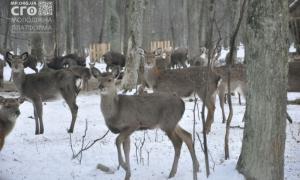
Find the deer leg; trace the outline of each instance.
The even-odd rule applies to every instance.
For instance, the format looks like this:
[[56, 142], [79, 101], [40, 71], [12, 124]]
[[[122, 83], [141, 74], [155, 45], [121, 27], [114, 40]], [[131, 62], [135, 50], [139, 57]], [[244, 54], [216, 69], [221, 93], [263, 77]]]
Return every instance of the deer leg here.
[[130, 136], [129, 136], [124, 140], [123, 144], [123, 148], [125, 157], [125, 162], [127, 167], [125, 179], [126, 180], [128, 179], [129, 180], [131, 176], [130, 159]]
[[175, 152], [172, 168], [170, 172], [169, 177], [170, 178], [174, 177], [177, 171], [179, 156], [180, 158], [180, 153], [182, 145], [182, 139], [174, 132], [176, 131], [171, 131], [173, 132], [167, 132], [167, 134], [172, 143], [174, 147]]
[[83, 89], [86, 91], [88, 91], [88, 79], [84, 79], [83, 82]]
[[225, 113], [224, 108], [225, 94], [225, 90], [223, 86], [221, 84], [219, 87], [219, 94], [218, 92], [220, 106], [222, 111], [222, 119], [223, 117], [222, 123], [225, 123], [226, 121]]
[[176, 134], [182, 139], [187, 146], [189, 150], [192, 159], [193, 165], [193, 179], [197, 179], [197, 172], [199, 172], [199, 162], [198, 162], [194, 148], [191, 134], [183, 129], [178, 125], [177, 126], [175, 130]]
[[187, 68], [187, 66], [184, 60], [181, 60], [180, 63], [181, 64], [183, 68]]
[[72, 118], [71, 125], [70, 123], [70, 128], [68, 129], [68, 133], [73, 133], [74, 128], [77, 117], [78, 109], [78, 107], [76, 103], [76, 93], [71, 91], [67, 91], [63, 90], [62, 93], [62, 95], [64, 99], [68, 105], [71, 112]]
[[35, 67], [30, 68], [34, 71], [36, 72], [34, 73], [38, 73], [38, 69]]
[[[121, 145], [125, 140], [126, 139], [129, 137], [132, 132], [134, 132], [135, 129], [128, 129], [126, 130], [121, 132], [116, 139], [116, 145], [118, 154], [118, 158], [119, 164], [126, 172], [128, 172], [128, 168], [129, 168], [125, 162], [124, 161], [122, 155], [121, 149]], [[124, 150], [124, 147], [123, 148]]]
[[36, 129], [35, 127], [35, 133], [36, 135], [39, 134], [39, 130], [40, 132], [39, 128], [40, 130], [39, 125], [39, 121], [37, 111], [35, 107], [35, 105], [33, 105], [34, 113], [35, 125]]
[[211, 96], [207, 96], [210, 97], [207, 102], [207, 106], [206, 104], [208, 110], [207, 119], [206, 118], [205, 129], [205, 133], [209, 134], [207, 133], [209, 133], [211, 128], [211, 124], [213, 123], [214, 119], [215, 103], [215, 96], [213, 93]]
[[4, 145], [5, 141], [5, 135], [6, 134], [2, 133], [0, 135], [0, 151], [1, 151]]
[[36, 135], [41, 134], [45, 133], [44, 132], [43, 121], [43, 112], [42, 101], [39, 99], [33, 99], [34, 112], [35, 120], [36, 129], [35, 132]]

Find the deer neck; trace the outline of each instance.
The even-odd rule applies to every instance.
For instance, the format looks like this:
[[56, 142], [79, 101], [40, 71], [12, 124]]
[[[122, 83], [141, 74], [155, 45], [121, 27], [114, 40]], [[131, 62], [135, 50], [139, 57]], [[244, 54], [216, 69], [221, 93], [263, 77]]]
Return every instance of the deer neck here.
[[144, 75], [146, 81], [151, 87], [152, 88], [154, 87], [158, 78], [160, 74], [160, 70], [155, 66], [151, 68], [146, 67], [148, 68], [145, 68], [144, 73], [145, 77]]
[[3, 131], [9, 131], [4, 133], [8, 133], [11, 130], [15, 123], [17, 118], [17, 116], [12, 115], [6, 112], [4, 112], [0, 111], [0, 124], [1, 122], [0, 126], [4, 127], [5, 130]]
[[22, 85], [25, 80], [25, 75], [24, 71], [19, 71], [21, 72], [13, 72], [13, 79], [14, 83], [19, 91], [22, 89]]
[[117, 116], [118, 111], [119, 107], [118, 108], [119, 102], [119, 98], [117, 94], [117, 92], [111, 92], [113, 93], [105, 94], [106, 95], [101, 94], [101, 110], [106, 121], [113, 118]]

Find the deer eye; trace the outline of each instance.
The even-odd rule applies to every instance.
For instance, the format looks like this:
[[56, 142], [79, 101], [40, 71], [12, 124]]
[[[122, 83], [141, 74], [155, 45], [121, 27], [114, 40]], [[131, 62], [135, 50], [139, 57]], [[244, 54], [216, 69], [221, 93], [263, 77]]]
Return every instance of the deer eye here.
[[113, 79], [108, 79], [108, 82], [111, 82], [112, 80]]

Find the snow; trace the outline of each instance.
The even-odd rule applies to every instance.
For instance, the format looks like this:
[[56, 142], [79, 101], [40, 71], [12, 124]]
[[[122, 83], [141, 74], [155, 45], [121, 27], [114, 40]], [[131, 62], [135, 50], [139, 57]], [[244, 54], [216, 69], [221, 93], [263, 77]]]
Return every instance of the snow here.
[[[5, 147], [0, 154], [0, 180], [28, 179], [32, 180], [49, 179], [84, 179], [88, 180], [99, 179], [122, 179], [126, 173], [122, 170], [118, 170], [113, 174], [107, 174], [96, 169], [96, 165], [100, 163], [116, 169], [118, 164], [117, 157], [117, 153], [114, 142], [116, 135], [110, 133], [100, 142], [84, 153], [81, 165], [77, 160], [71, 160], [72, 152], [70, 146], [69, 136], [66, 130], [69, 126], [71, 121], [71, 115], [66, 104], [62, 101], [58, 101], [44, 104], [44, 121], [45, 133], [38, 136], [34, 135], [35, 124], [32, 118], [33, 114], [32, 106], [28, 101], [20, 106], [21, 114], [12, 133], [7, 137]], [[163, 132], [152, 130], [150, 131], [140, 131], [133, 134], [131, 138], [131, 159], [132, 179], [166, 179], [170, 170], [173, 159], [173, 148], [171, 143]], [[208, 179], [215, 180], [222, 180], [227, 179], [238, 180], [242, 180], [243, 176], [238, 173], [235, 169], [236, 164], [240, 151], [243, 132], [242, 129], [235, 128], [231, 129], [230, 140], [230, 160], [224, 160], [223, 143], [225, 129], [225, 125], [221, 123], [221, 110], [217, 105], [212, 131], [208, 137], [208, 141], [209, 149], [212, 159], [210, 159], [211, 175]], [[100, 109], [100, 95], [96, 92], [83, 93], [78, 97], [77, 102], [79, 106], [79, 111], [74, 133], [72, 137], [74, 149], [77, 153], [81, 146], [81, 138], [84, 133], [86, 119], [88, 123], [88, 129], [86, 137], [86, 143], [102, 136], [107, 130]], [[287, 124], [287, 135], [285, 161], [285, 173], [286, 179], [293, 180], [299, 179], [300, 175], [300, 150], [299, 145], [292, 137], [292, 133], [300, 140], [299, 134], [300, 122], [299, 106], [289, 106], [288, 111], [295, 122], [292, 124]], [[183, 145], [182, 151], [177, 173], [174, 179], [192, 179], [192, 164], [190, 156], [185, 145]], [[192, 133], [193, 127], [193, 102], [189, 102], [185, 98], [186, 106], [186, 110], [180, 125], [185, 129]], [[243, 126], [242, 118], [246, 104], [239, 105], [236, 96], [233, 100], [234, 109], [233, 126]], [[201, 171], [198, 175], [199, 179], [205, 179], [204, 158], [198, 139], [196, 142], [196, 149]], [[136, 149], [135, 144], [139, 147], [145, 134], [145, 144], [142, 151], [143, 163], [137, 163]], [[289, 93], [289, 99], [300, 98], [300, 93]], [[201, 135], [202, 126], [200, 122], [197, 119], [196, 130]], [[2, 94], [1, 95], [15, 96], [16, 94]], [[147, 152], [149, 152], [150, 159], [148, 163]]]
[[[12, 133], [7, 137], [5, 146], [0, 153], [0, 180], [42, 180], [61, 180], [78, 179], [92, 180], [99, 179], [103, 180], [120, 179], [124, 179], [125, 173], [123, 169], [117, 170], [118, 163], [117, 156], [117, 151], [114, 143], [116, 136], [110, 132], [103, 140], [97, 143], [88, 150], [84, 152], [81, 165], [77, 159], [72, 159], [72, 151], [70, 145], [70, 137], [67, 131], [71, 122], [71, 114], [67, 106], [64, 101], [60, 100], [55, 102], [45, 103], [44, 108], [44, 121], [45, 133], [42, 135], [34, 135], [35, 126], [33, 116], [33, 109], [31, 103], [25, 102], [20, 106], [21, 114]], [[131, 137], [131, 150], [130, 157], [131, 163], [132, 179], [158, 179], [167, 179], [173, 160], [174, 152], [172, 144], [164, 133], [159, 130], [151, 130], [135, 132]], [[243, 130], [239, 128], [232, 128], [229, 140], [230, 156], [230, 160], [224, 160], [224, 144], [225, 124], [221, 124], [222, 118], [221, 111], [217, 97], [215, 116], [215, 121], [212, 126], [211, 132], [208, 136], [208, 143], [210, 158], [210, 167], [211, 175], [206, 179], [205, 171], [204, 156], [197, 138], [195, 148], [200, 166], [199, 179], [220, 180], [230, 179], [231, 180], [244, 180], [243, 176], [236, 171], [235, 168], [241, 148], [242, 142]], [[100, 94], [96, 91], [90, 92], [81, 92], [77, 99], [77, 103], [79, 107], [78, 116], [72, 136], [73, 147], [76, 152], [80, 149], [82, 136], [84, 136], [86, 120], [88, 123], [88, 128], [85, 141], [87, 143], [102, 136], [107, 130], [103, 117], [100, 110]], [[288, 106], [288, 112], [294, 121], [292, 124], [287, 123], [286, 133], [285, 168], [285, 179], [292, 180], [300, 180], [300, 143], [296, 142], [300, 140], [300, 106]], [[183, 144], [177, 172], [173, 180], [192, 179], [192, 162], [187, 147]], [[185, 98], [186, 109], [180, 124], [185, 129], [191, 133], [193, 132], [193, 102], [188, 101], [189, 98]], [[237, 97], [233, 97], [233, 105], [234, 113], [232, 126], [244, 126], [242, 119], [245, 109], [245, 100], [242, 98], [242, 105], [239, 105]], [[115, 170], [114, 174], [108, 174], [96, 169], [98, 163], [103, 164]], [[196, 132], [199, 133], [202, 143], [202, 124], [197, 118], [196, 125]], [[300, 98], [300, 93], [287, 93], [290, 100]], [[3, 96], [17, 97], [17, 93], [0, 93]], [[5, 79], [9, 79], [10, 71], [7, 66], [5, 69]], [[141, 159], [139, 149], [145, 136], [145, 143], [141, 152], [142, 157]], [[95, 65], [102, 70], [106, 69], [103, 64]], [[226, 104], [226, 113], [228, 115], [228, 108]], [[199, 103], [200, 107], [203, 105]]]

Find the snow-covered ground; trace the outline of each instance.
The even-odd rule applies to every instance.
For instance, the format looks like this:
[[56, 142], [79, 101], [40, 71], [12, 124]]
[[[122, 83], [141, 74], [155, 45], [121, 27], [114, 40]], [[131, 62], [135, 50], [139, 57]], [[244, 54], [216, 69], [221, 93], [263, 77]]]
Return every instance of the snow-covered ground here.
[[[114, 142], [116, 135], [110, 133], [102, 141], [83, 153], [82, 163], [80, 165], [77, 159], [71, 160], [72, 154], [70, 146], [69, 135], [66, 130], [69, 126], [71, 121], [71, 116], [66, 104], [62, 101], [48, 103], [44, 107], [44, 120], [45, 134], [38, 136], [34, 135], [35, 126], [32, 118], [33, 114], [32, 106], [29, 102], [25, 102], [21, 107], [21, 114], [13, 131], [8, 137], [4, 148], [0, 154], [0, 180], [19, 180], [23, 179], [34, 180], [47, 179], [51, 180], [62, 179], [83, 179], [87, 180], [98, 179], [122, 179], [125, 173], [121, 169], [112, 174], [107, 174], [96, 169], [98, 162], [113, 168], [117, 168], [117, 153]], [[172, 145], [163, 132], [152, 130], [150, 131], [142, 131], [134, 133], [131, 139], [131, 157], [132, 179], [166, 179], [171, 168], [174, 153]], [[211, 171], [211, 176], [207, 179], [216, 180], [222, 180], [226, 179], [237, 180], [241, 180], [244, 178], [234, 169], [240, 152], [243, 130], [238, 128], [231, 129], [230, 140], [230, 160], [224, 161], [223, 139], [224, 140], [225, 125], [221, 123], [221, 112], [219, 106], [217, 106], [214, 123], [211, 132], [208, 137], [209, 150], [211, 155], [210, 163]], [[73, 146], [75, 151], [79, 150], [81, 146], [81, 138], [84, 133], [86, 120], [88, 123], [88, 129], [86, 137], [86, 143], [102, 136], [107, 130], [99, 106], [100, 98], [97, 92], [91, 92], [89, 93], [80, 95], [77, 100], [79, 107], [79, 111], [74, 134], [72, 134]], [[300, 179], [300, 145], [292, 137], [292, 133], [299, 142], [300, 114], [300, 106], [289, 106], [288, 111], [295, 121], [293, 124], [287, 124], [287, 137], [285, 159], [285, 179], [294, 180]], [[177, 174], [174, 179], [192, 179], [192, 162], [186, 146], [183, 146]], [[187, 130], [192, 133], [193, 127], [193, 102], [186, 101], [186, 111], [180, 124]], [[237, 98], [234, 97], [234, 116], [232, 126], [243, 126], [242, 118], [244, 111], [245, 105], [238, 105]], [[202, 179], [206, 179], [205, 174], [203, 153], [197, 139], [196, 141], [196, 151], [200, 164], [201, 172], [197, 175]], [[145, 144], [142, 150], [142, 156], [141, 158], [139, 149], [137, 158], [136, 151], [141, 145], [145, 135]], [[202, 126], [201, 123], [197, 119], [196, 130], [201, 135]], [[300, 93], [289, 93], [290, 99], [300, 97]]]
[[[123, 169], [117, 170], [112, 174], [105, 173], [96, 169], [96, 166], [99, 162], [116, 170], [118, 165], [117, 152], [114, 141], [117, 135], [109, 133], [105, 138], [83, 153], [81, 165], [77, 159], [72, 159], [72, 152], [70, 144], [70, 137], [66, 130], [69, 126], [71, 121], [71, 115], [67, 106], [62, 100], [44, 104], [44, 121], [45, 133], [42, 135], [34, 136], [35, 126], [33, 116], [33, 109], [31, 103], [26, 102], [20, 106], [21, 114], [12, 133], [7, 137], [5, 146], [0, 153], [0, 180], [67, 180], [72, 179], [83, 180], [92, 180], [96, 179], [107, 180], [124, 179], [125, 173]], [[130, 154], [132, 174], [132, 179], [149, 179], [154, 180], [167, 179], [173, 160], [174, 152], [172, 144], [162, 131], [151, 130], [135, 132], [131, 137], [131, 154]], [[198, 138], [195, 146], [198, 159], [200, 163], [200, 171], [198, 174], [199, 179], [220, 180], [244, 180], [243, 176], [238, 173], [235, 169], [236, 163], [241, 149], [243, 130], [239, 128], [232, 128], [230, 135], [230, 160], [224, 160], [224, 144], [225, 124], [221, 124], [222, 118], [218, 100], [216, 104], [215, 121], [212, 126], [211, 132], [208, 136], [208, 144], [210, 156], [210, 165], [211, 175], [206, 179], [205, 170], [204, 157]], [[72, 135], [73, 149], [77, 152], [81, 147], [81, 139], [84, 134], [87, 120], [88, 128], [85, 141], [87, 143], [102, 136], [107, 130], [103, 117], [100, 110], [100, 94], [96, 91], [92, 92], [82, 93], [78, 96], [77, 101], [79, 108], [78, 116], [74, 131]], [[300, 123], [300, 106], [288, 106], [288, 111], [294, 121], [294, 124], [287, 123], [286, 133], [287, 133], [285, 157], [285, 178], [289, 180], [300, 180], [300, 142]], [[187, 147], [183, 145], [177, 173], [173, 179], [192, 179], [192, 162]], [[186, 109], [180, 124], [183, 128], [192, 133], [193, 131], [193, 102], [188, 102], [188, 98], [184, 99], [186, 103]], [[233, 116], [232, 126], [244, 126], [242, 119], [245, 108], [245, 100], [243, 99], [243, 104], [239, 106], [237, 97], [233, 97], [234, 118]], [[196, 132], [200, 134], [201, 142], [203, 142], [201, 133], [202, 129], [202, 125], [197, 117], [196, 126]], [[300, 93], [288, 93], [289, 99], [300, 98]], [[17, 96], [17, 93], [0, 93], [3, 96]], [[5, 67], [6, 76], [10, 75], [9, 68]], [[139, 151], [144, 138], [145, 143], [141, 151]], [[103, 70], [104, 66], [98, 66]], [[228, 109], [226, 105], [226, 111], [228, 115]], [[200, 109], [202, 104], [199, 103]]]

